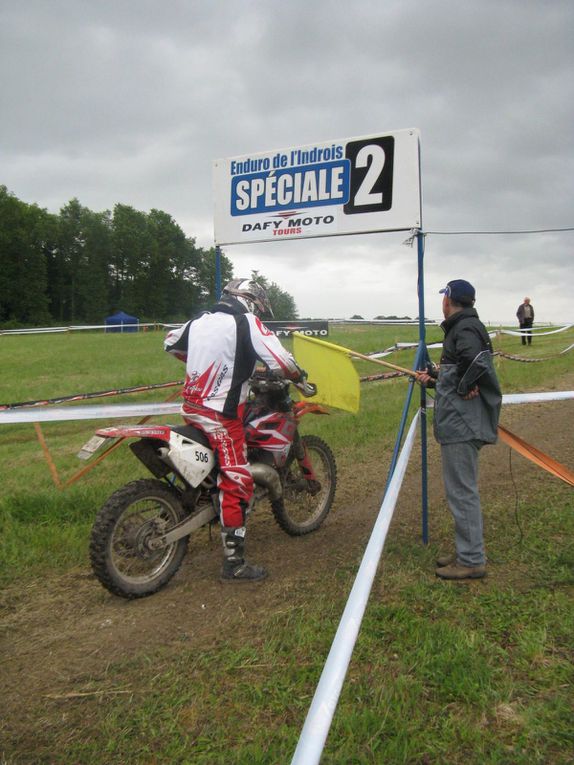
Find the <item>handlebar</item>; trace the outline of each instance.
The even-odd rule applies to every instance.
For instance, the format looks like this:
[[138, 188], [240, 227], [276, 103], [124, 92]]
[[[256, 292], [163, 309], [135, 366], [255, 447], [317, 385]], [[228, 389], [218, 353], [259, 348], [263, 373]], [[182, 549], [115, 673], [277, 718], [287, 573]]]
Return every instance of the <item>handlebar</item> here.
[[250, 381], [251, 388], [262, 393], [273, 391], [279, 391], [286, 388], [292, 383], [301, 393], [306, 398], [316, 395], [317, 391], [317, 386], [307, 381], [304, 371], [299, 381], [292, 380], [278, 376], [267, 370], [261, 371], [257, 370]]
[[317, 394], [317, 386], [309, 382], [305, 379], [303, 379], [299, 382], [293, 383], [297, 389], [301, 392], [304, 397], [311, 397]]

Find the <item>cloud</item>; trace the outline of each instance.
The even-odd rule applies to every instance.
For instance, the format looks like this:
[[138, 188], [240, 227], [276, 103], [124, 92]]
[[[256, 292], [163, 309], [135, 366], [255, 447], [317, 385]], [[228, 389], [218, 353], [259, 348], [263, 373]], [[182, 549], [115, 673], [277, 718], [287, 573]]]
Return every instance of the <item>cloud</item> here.
[[[572, 225], [574, 162], [570, 143], [574, 112], [572, 77], [574, 5], [568, 0], [545, 3], [523, 0], [356, 1], [352, 7], [325, 1], [226, 0], [210, 3], [189, 0], [116, 2], [8, 0], [0, 7], [0, 65], [4, 74], [0, 87], [0, 181], [19, 197], [56, 211], [74, 197], [93, 209], [111, 209], [116, 202], [167, 210], [203, 247], [213, 244], [212, 160], [411, 127], [422, 130], [423, 227], [429, 231], [555, 228]], [[240, 273], [255, 267], [293, 295], [303, 315], [416, 314], [416, 252], [401, 245], [407, 234], [387, 234], [225, 248]], [[541, 320], [574, 321], [568, 289], [573, 234], [427, 238], [425, 265], [429, 312], [441, 313], [435, 290], [455, 274], [477, 281], [480, 311], [486, 319], [514, 321], [514, 313], [524, 294], [530, 294]]]

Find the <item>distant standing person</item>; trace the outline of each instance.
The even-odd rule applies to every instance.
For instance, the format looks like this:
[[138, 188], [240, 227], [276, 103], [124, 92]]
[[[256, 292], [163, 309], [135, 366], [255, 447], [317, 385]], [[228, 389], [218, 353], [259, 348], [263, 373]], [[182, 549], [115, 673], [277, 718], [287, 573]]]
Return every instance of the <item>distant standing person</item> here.
[[[529, 297], [525, 297], [523, 303], [518, 308], [516, 315], [519, 321], [520, 330], [528, 330], [532, 328], [534, 319], [534, 310]], [[523, 345], [531, 345], [532, 337], [532, 332], [527, 332], [521, 336]]]
[[478, 470], [479, 452], [484, 444], [495, 442], [502, 397], [492, 359], [492, 346], [489, 336], [474, 307], [475, 289], [470, 283], [460, 278], [449, 282], [441, 291], [443, 295], [442, 309], [445, 320], [441, 325], [445, 335], [439, 367], [417, 372], [417, 379], [424, 385], [436, 388], [434, 412], [434, 435], [441, 447], [443, 478], [446, 496], [454, 520], [456, 555], [441, 556], [437, 561], [436, 575], [444, 579], [456, 580], [482, 578], [486, 573], [482, 515], [478, 487]]

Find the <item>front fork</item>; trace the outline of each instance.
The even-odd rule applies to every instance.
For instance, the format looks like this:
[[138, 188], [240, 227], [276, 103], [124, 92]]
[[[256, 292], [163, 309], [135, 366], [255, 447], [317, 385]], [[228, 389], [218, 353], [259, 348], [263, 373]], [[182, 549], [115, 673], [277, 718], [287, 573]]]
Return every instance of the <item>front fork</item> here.
[[319, 481], [317, 479], [303, 440], [297, 429], [293, 443], [293, 451], [302, 472], [304, 478], [307, 483], [308, 491], [312, 494], [316, 494], [321, 488]]

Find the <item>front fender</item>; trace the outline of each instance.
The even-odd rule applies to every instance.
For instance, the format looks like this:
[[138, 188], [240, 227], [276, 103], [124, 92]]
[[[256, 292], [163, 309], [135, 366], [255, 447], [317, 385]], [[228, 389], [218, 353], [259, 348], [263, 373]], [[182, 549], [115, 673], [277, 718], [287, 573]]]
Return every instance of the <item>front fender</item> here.
[[294, 403], [293, 408], [296, 419], [299, 420], [306, 414], [329, 415], [330, 413], [327, 409], [319, 404], [305, 401], [299, 401]]

